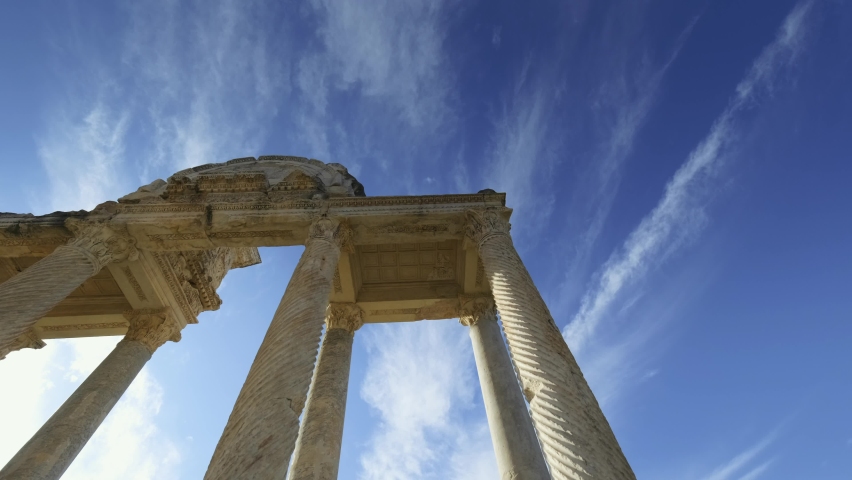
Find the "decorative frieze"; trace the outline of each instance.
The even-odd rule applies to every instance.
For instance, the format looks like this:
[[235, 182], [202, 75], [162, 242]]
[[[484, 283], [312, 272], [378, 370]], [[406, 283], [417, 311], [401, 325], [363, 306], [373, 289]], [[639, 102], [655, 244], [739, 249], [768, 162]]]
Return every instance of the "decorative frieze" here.
[[138, 299], [141, 301], [147, 301], [147, 297], [144, 292], [139, 282], [136, 278], [132, 271], [129, 267], [125, 266], [121, 270], [125, 276], [128, 282], [131, 286]]
[[97, 330], [106, 329], [123, 328], [128, 327], [128, 322], [99, 322], [97, 323], [73, 324], [53, 325], [39, 326], [38, 328], [46, 332], [80, 331], [85, 330]]

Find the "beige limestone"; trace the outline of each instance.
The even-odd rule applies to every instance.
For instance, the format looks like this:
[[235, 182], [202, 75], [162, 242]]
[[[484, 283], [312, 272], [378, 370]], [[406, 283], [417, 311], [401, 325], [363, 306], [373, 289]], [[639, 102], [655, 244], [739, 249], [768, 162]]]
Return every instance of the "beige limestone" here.
[[548, 480], [550, 476], [515, 373], [500, 331], [491, 297], [462, 298], [460, 322], [470, 328], [470, 334], [491, 436], [501, 480]]
[[167, 340], [177, 341], [180, 337], [179, 327], [168, 308], [145, 311], [130, 311], [127, 315], [130, 326], [127, 335], [30, 440], [21, 449], [0, 472], [0, 480], [50, 480], [59, 479], [88, 441], [139, 372], [151, 357], [153, 352]]
[[266, 478], [284, 478], [298, 434], [300, 415], [305, 404], [321, 335], [324, 315], [332, 287], [333, 277], [342, 248], [346, 246], [351, 234], [347, 225], [327, 217], [322, 217], [313, 224], [303, 253], [257, 354], [206, 472], [205, 479]]
[[518, 371], [524, 393], [530, 405], [531, 416], [553, 477], [557, 479], [636, 479], [611, 429], [550, 313], [516, 251], [509, 233], [508, 210], [496, 208], [470, 211], [468, 215], [467, 236], [477, 247], [499, 311], [511, 356]]
[[326, 332], [322, 343], [303, 418], [296, 447], [288, 476], [288, 480], [333, 480], [337, 478], [342, 440], [354, 332], [363, 324], [361, 309], [356, 304], [330, 304], [326, 320]]

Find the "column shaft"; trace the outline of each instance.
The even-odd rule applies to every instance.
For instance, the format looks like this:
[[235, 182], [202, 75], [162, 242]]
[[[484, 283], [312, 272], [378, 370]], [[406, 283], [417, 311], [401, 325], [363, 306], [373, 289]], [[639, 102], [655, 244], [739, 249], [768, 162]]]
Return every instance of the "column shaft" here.
[[60, 246], [53, 252], [19, 274], [0, 284], [0, 349], [9, 346], [74, 290], [100, 269], [93, 264], [92, 258], [79, 248]]
[[321, 348], [293, 460], [287, 480], [337, 480], [344, 423], [353, 339], [352, 333], [342, 328], [327, 329]]
[[492, 310], [487, 312], [470, 326], [470, 334], [488, 422], [501, 480], [549, 480], [550, 476], [520, 387], [495, 316]]
[[[248, 374], [207, 470], [204, 479], [232, 480], [238, 478], [284, 478], [298, 435], [300, 415], [305, 404], [321, 335], [324, 316], [332, 286], [332, 278], [340, 256], [339, 224], [325, 218], [314, 224], [304, 252], [294, 272]], [[322, 232], [314, 232], [318, 227]]]
[[170, 308], [136, 310], [125, 312], [130, 324], [127, 335], [42, 427], [7, 464], [0, 473], [0, 480], [58, 480], [76, 457], [158, 347], [168, 340], [179, 341], [181, 328], [170, 314]]
[[508, 233], [509, 225], [496, 211], [469, 212], [468, 236], [479, 245], [480, 256], [500, 314], [511, 357], [517, 368], [525, 395], [530, 404], [530, 412], [552, 476], [557, 479], [583, 479], [634, 480], [635, 476], [594, 396], [536, 287], [516, 251]]
[[151, 356], [151, 352], [142, 342], [123, 340], [117, 346], [19, 452], [10, 461], [0, 473], [0, 479], [33, 480], [59, 479], [75, 458]]

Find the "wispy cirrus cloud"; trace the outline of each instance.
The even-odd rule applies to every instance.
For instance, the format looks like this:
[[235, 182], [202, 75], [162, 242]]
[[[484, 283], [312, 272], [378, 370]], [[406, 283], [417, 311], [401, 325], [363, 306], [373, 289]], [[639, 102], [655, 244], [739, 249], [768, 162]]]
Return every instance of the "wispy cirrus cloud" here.
[[132, 92], [131, 99], [137, 110], [139, 126], [149, 140], [142, 157], [143, 175], [147, 175], [147, 168], [164, 167], [171, 170], [253, 154], [260, 149], [268, 134], [271, 120], [277, 115], [280, 102], [289, 90], [288, 35], [275, 35], [275, 16], [263, 14], [264, 2], [219, 1], [179, 3], [168, 1], [126, 4], [126, 8], [130, 22], [123, 45], [122, 70], [115, 73], [131, 78]]
[[[708, 475], [701, 477], [701, 480], [731, 480], [735, 479], [742, 480], [755, 480], [768, 470], [774, 461], [773, 459], [764, 461], [755, 466], [753, 461], [762, 454], [777, 438], [779, 432], [776, 430], [767, 435], [756, 443], [724, 463], [713, 469]], [[750, 469], [743, 475], [743, 469]]]
[[658, 264], [696, 234], [707, 223], [703, 206], [720, 174], [725, 159], [732, 154], [738, 138], [737, 127], [740, 115], [753, 106], [760, 96], [772, 90], [776, 82], [795, 64], [805, 46], [809, 28], [808, 13], [812, 10], [813, 1], [800, 2], [787, 16], [776, 37], [759, 55], [737, 87], [736, 93], [720, 116], [715, 120], [707, 136], [691, 153], [666, 186], [663, 196], [657, 205], [628, 237], [623, 246], [611, 256], [602, 269], [597, 284], [589, 290], [583, 298], [579, 311], [562, 333], [575, 352], [582, 352], [591, 340], [604, 315], [621, 295], [625, 288], [647, 273], [652, 266]]
[[125, 153], [125, 143], [131, 114], [125, 109], [108, 105], [104, 100], [98, 99], [91, 105], [70, 104], [57, 107], [52, 113], [45, 132], [37, 136], [38, 155], [46, 172], [50, 187], [47, 197], [32, 199], [36, 211], [91, 209], [103, 201], [124, 194], [122, 187], [126, 182], [122, 181], [120, 173]]
[[[378, 414], [378, 423], [361, 458], [362, 478], [380, 480], [398, 480], [414, 478], [471, 478], [472, 468], [483, 469], [486, 473], [497, 470], [484, 422], [475, 420], [472, 424], [464, 419], [464, 413], [471, 405], [476, 384], [470, 341], [464, 328], [451, 321], [427, 321], [414, 323], [379, 325], [371, 325], [360, 332], [370, 353], [365, 380], [361, 388], [361, 396]], [[472, 457], [465, 456], [471, 452], [477, 453]]]
[[[410, 191], [417, 188], [409, 167], [419, 162], [433, 162], [436, 156], [427, 152], [440, 147], [456, 114], [449, 103], [454, 81], [444, 47], [448, 28], [446, 23], [450, 1], [429, 2], [420, 0], [386, 1], [355, 5], [348, 2], [335, 0], [317, 0], [312, 2], [311, 21], [316, 23], [317, 46], [300, 55], [294, 67], [296, 80], [293, 100], [299, 107], [292, 120], [299, 141], [322, 159], [345, 163], [356, 175], [364, 161], [371, 162], [386, 172], [394, 166], [394, 179]], [[344, 98], [350, 106], [346, 111], [338, 110]]]

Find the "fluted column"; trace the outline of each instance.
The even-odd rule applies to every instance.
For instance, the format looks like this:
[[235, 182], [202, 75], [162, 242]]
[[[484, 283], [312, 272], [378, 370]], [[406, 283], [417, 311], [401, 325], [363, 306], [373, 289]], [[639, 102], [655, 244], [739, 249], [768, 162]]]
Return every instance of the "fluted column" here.
[[41, 340], [32, 328], [30, 328], [17, 338], [11, 343], [5, 347], [0, 348], [0, 360], [4, 359], [10, 352], [20, 350], [25, 348], [40, 349], [46, 345], [44, 341]]
[[501, 480], [550, 480], [550, 476], [520, 387], [499, 328], [492, 299], [488, 297], [462, 298], [461, 303], [460, 323], [470, 327], [470, 334], [491, 436]]
[[169, 308], [134, 310], [126, 313], [130, 326], [125, 337], [30, 440], [22, 448], [0, 472], [0, 480], [40, 480], [59, 479], [85, 445], [152, 355], [154, 351], [168, 340], [179, 341], [181, 327], [173, 317]]
[[135, 240], [116, 226], [94, 222], [85, 222], [70, 218], [65, 224], [76, 234], [67, 244], [57, 248], [50, 254], [19, 274], [0, 284], [0, 349], [8, 347], [67, 296], [89, 278], [97, 273], [111, 261], [122, 260], [136, 256]]
[[205, 475], [205, 479], [271, 479], [284, 478], [299, 430], [299, 417], [305, 404], [315, 362], [333, 278], [342, 246], [346, 245], [351, 232], [348, 226], [323, 216], [312, 225], [304, 252], [294, 272], [248, 374]]
[[611, 480], [636, 479], [609, 425], [541, 296], [516, 251], [509, 233], [508, 209], [492, 209], [468, 211], [467, 238], [478, 246], [480, 255], [502, 322], [512, 360], [517, 368], [524, 393], [530, 405], [530, 413], [553, 479], [602, 479]]
[[354, 332], [363, 325], [362, 310], [355, 304], [329, 304], [326, 319], [326, 331], [320, 351], [293, 459], [288, 476], [288, 480], [337, 480], [343, 430]]

